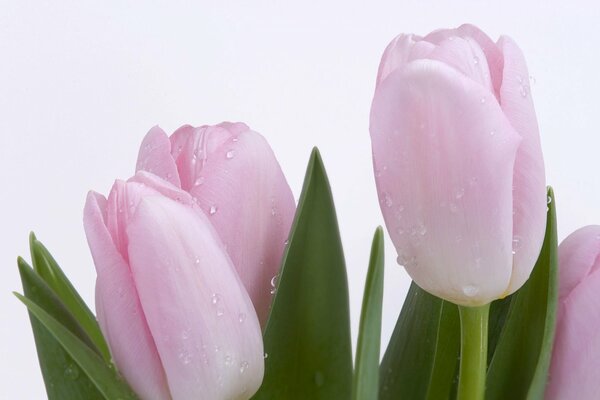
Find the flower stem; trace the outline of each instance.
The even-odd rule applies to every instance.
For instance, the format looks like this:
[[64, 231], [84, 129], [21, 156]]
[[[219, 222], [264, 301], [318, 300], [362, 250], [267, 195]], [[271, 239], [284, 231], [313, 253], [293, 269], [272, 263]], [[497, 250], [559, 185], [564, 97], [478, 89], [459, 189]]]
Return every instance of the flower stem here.
[[461, 350], [460, 367], [457, 400], [484, 400], [487, 360], [488, 324], [489, 309], [490, 305], [487, 304], [483, 306], [475, 307], [459, 306], [460, 319], [461, 323]]

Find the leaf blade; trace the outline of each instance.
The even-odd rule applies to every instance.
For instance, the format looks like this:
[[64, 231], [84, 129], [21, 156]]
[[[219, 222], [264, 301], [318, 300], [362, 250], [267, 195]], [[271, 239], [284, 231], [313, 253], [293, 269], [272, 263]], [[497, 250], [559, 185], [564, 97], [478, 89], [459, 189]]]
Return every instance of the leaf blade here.
[[549, 188], [548, 195], [550, 200], [544, 241], [540, 255], [529, 279], [512, 297], [506, 320], [498, 341], [488, 372], [488, 383], [485, 398], [491, 400], [507, 398], [543, 399], [549, 366], [554, 335], [558, 293], [557, 288], [557, 278], [558, 264], [557, 249], [558, 245], [556, 225], [556, 210], [553, 191]]
[[265, 360], [265, 380], [253, 399], [347, 399], [351, 396], [352, 378], [352, 356], [351, 347], [348, 291], [345, 264], [331, 190], [318, 150], [314, 149], [309, 162], [302, 192], [290, 234], [289, 244], [285, 252], [279, 277], [279, 282], [264, 335], [265, 350], [268, 356]]
[[382, 308], [384, 273], [384, 260], [383, 233], [382, 228], [378, 226], [373, 239], [369, 266], [365, 286], [360, 321], [352, 396], [352, 400], [374, 400], [378, 398], [379, 380], [379, 363], [381, 332]]
[[102, 395], [108, 400], [116, 399], [129, 400], [134, 400], [136, 397], [126, 383], [119, 378], [115, 371], [106, 364], [99, 355], [87, 346], [69, 330], [62, 325], [41, 307], [29, 299], [17, 293], [14, 293], [16, 297], [24, 303], [28, 309], [47, 330], [52, 334], [65, 350], [74, 360]]
[[60, 299], [86, 332], [105, 361], [109, 362], [111, 358], [108, 346], [101, 331], [95, 316], [86, 304], [51, 254], [41, 242], [36, 239], [35, 235], [31, 232], [30, 237], [30, 248], [33, 266], [38, 275], [44, 280]]
[[[46, 389], [48, 400], [78, 399], [83, 398], [92, 400], [105, 398], [97, 390], [86, 376], [79, 376], [73, 358], [64, 350], [62, 346], [30, 311], [29, 315], [34, 337], [39, 362]], [[90, 340], [74, 318], [69, 313], [62, 303], [45, 283], [23, 259], [19, 258], [18, 265], [25, 296], [34, 302], [44, 305], [48, 313], [58, 319], [65, 327], [89, 346], [93, 345]]]

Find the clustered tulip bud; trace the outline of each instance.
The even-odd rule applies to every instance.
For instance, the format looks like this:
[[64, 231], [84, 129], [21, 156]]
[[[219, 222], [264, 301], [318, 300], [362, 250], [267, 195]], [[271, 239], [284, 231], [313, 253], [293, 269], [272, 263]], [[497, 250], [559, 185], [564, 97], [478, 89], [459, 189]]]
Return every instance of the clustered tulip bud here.
[[424, 37], [401, 35], [394, 39], [386, 49], [380, 64], [370, 118], [373, 159], [379, 198], [387, 229], [398, 252], [398, 259], [419, 286], [435, 295], [461, 305], [478, 306], [513, 293], [528, 279], [540, 251], [544, 235], [547, 208], [544, 166], [534, 108], [528, 84], [529, 76], [523, 55], [511, 38], [501, 37], [496, 43], [474, 26], [464, 25], [456, 29], [435, 31]]
[[248, 399], [259, 389], [264, 371], [263, 345], [260, 318], [266, 319], [271, 298], [270, 281], [277, 272], [295, 206], [290, 189], [270, 148], [263, 138], [242, 124], [225, 123], [214, 127], [182, 127], [169, 139], [160, 128], [153, 128], [144, 139], [139, 156], [136, 175], [127, 181], [116, 181], [107, 199], [93, 191], [88, 195], [84, 215], [84, 225], [97, 272], [96, 295], [97, 316], [117, 368], [140, 398], [161, 400], [214, 399]]

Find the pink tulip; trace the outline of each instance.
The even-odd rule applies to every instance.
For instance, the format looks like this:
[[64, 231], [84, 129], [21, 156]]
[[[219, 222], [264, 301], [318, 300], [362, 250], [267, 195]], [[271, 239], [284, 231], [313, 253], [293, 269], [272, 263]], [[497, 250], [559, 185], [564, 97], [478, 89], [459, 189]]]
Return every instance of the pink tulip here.
[[97, 271], [96, 300], [98, 319], [118, 369], [142, 400], [247, 399], [260, 387], [264, 371], [263, 348], [260, 325], [251, 301], [211, 223], [187, 193], [149, 173], [141, 172], [127, 182], [116, 181], [107, 200], [102, 195], [92, 192], [88, 195], [84, 215], [84, 226]]
[[557, 315], [557, 324], [548, 385], [545, 398], [551, 400], [578, 399], [582, 400], [597, 399], [600, 392], [600, 226], [596, 225], [579, 229], [566, 238], [559, 247], [559, 301]]
[[295, 211], [294, 198], [278, 163], [269, 145], [261, 135], [251, 130], [244, 123], [222, 123], [215, 126], [204, 126], [196, 128], [187, 125], [180, 128], [168, 138], [162, 129], [155, 127], [146, 136], [141, 146], [137, 164], [137, 171], [144, 170], [156, 174], [189, 193], [206, 214], [225, 245], [233, 263], [253, 302], [262, 325], [266, 323], [272, 296], [272, 282], [279, 270], [282, 255]]
[[544, 168], [536, 118], [528, 84], [529, 76], [523, 54], [509, 37], [501, 37], [496, 44], [475, 26], [463, 25], [457, 29], [436, 31], [422, 38], [414, 35], [400, 35], [389, 44], [381, 60], [371, 112], [370, 126], [375, 174], [382, 211], [388, 231], [398, 252], [398, 261], [420, 287], [440, 297], [461, 305], [478, 306], [513, 293], [528, 279], [540, 251], [544, 234], [547, 207]]

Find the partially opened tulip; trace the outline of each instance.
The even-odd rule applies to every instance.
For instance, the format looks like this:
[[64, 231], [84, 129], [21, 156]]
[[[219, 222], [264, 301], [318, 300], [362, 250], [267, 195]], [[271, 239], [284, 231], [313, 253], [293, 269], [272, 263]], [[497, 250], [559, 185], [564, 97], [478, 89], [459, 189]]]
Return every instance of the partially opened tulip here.
[[583, 227], [573, 233], [563, 241], [559, 247], [559, 301], [557, 315], [557, 324], [548, 385], [545, 398], [551, 400], [576, 399], [597, 399], [600, 392], [600, 241], [600, 225]]
[[262, 325], [266, 324], [273, 291], [272, 283], [279, 269], [283, 252], [295, 210], [294, 198], [273, 152], [265, 139], [242, 123], [222, 123], [215, 126], [202, 126], [197, 128], [187, 125], [180, 128], [169, 137], [158, 127], [153, 128], [146, 136], [141, 146], [136, 169], [151, 172], [188, 192], [207, 215], [226, 247], [229, 255], [254, 304]]
[[464, 25], [456, 29], [438, 30], [426, 36], [400, 35], [389, 44], [381, 60], [371, 112], [370, 121], [374, 167], [381, 207], [388, 231], [398, 252], [398, 259], [419, 286], [435, 295], [460, 305], [480, 306], [513, 293], [528, 279], [540, 251], [544, 235], [547, 208], [544, 167], [535, 112], [528, 84], [529, 76], [523, 54], [509, 37], [502, 37], [495, 43], [475, 26]]
[[141, 399], [174, 400], [205, 399], [249, 399], [258, 388], [262, 380], [264, 366], [261, 328], [251, 301], [219, 237], [205, 215], [194, 202], [189, 194], [149, 173], [141, 172], [127, 182], [117, 181], [108, 198], [92, 192], [88, 195], [84, 216], [85, 229], [97, 271], [96, 300], [98, 319], [118, 369]]

